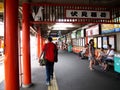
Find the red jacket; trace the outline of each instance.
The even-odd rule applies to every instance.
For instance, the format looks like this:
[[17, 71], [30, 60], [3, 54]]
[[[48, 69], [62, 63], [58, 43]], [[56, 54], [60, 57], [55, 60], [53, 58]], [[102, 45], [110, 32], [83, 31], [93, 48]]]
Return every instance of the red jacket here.
[[52, 42], [48, 42], [48, 43], [44, 45], [43, 50], [44, 52], [45, 50], [45, 59], [46, 59], [51, 62], [55, 62], [54, 61], [55, 52], [54, 54], [55, 48], [55, 44]]

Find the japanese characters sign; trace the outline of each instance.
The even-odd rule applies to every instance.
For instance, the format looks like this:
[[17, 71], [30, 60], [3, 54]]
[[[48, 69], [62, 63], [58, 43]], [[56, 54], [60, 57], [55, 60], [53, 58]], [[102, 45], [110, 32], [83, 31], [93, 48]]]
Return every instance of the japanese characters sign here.
[[86, 18], [99, 19], [110, 19], [110, 11], [99, 11], [85, 10], [66, 10], [66, 18]]

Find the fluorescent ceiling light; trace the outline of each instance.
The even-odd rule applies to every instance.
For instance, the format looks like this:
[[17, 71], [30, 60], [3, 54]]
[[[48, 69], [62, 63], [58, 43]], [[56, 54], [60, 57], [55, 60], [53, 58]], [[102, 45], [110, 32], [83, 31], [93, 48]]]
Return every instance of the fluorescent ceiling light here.
[[57, 23], [52, 26], [50, 27], [47, 27], [52, 30], [67, 30], [67, 28], [69, 28], [76, 27], [71, 23]]
[[70, 22], [68, 21], [73, 22], [77, 21], [77, 19], [58, 19], [58, 22]]
[[67, 28], [65, 27], [53, 27], [52, 30], [67, 30]]
[[56, 23], [56, 24], [51, 27], [73, 27], [75, 26], [71, 23]]

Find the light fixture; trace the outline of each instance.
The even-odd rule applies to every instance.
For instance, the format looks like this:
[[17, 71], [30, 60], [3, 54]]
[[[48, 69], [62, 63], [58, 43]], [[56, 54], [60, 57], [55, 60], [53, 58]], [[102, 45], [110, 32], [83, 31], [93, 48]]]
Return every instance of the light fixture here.
[[51, 27], [73, 27], [75, 26], [71, 23], [56, 23], [56, 24]]
[[52, 26], [48, 28], [51, 28], [51, 30], [67, 30], [67, 28], [69, 28], [76, 27], [71, 23], [57, 23]]
[[65, 27], [53, 27], [52, 30], [67, 30], [67, 28]]

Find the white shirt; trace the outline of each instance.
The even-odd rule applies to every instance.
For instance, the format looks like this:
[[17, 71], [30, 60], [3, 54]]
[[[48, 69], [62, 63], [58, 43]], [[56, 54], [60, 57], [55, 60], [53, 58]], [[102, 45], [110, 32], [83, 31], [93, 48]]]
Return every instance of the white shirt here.
[[114, 57], [110, 57], [110, 55], [114, 55], [114, 50], [108, 50], [107, 53], [107, 59], [112, 59], [112, 61]]

